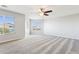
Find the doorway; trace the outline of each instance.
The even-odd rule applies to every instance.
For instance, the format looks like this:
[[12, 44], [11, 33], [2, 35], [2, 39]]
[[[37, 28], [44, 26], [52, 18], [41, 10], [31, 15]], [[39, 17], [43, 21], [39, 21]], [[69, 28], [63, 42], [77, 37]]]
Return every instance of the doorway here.
[[30, 34], [33, 35], [39, 35], [43, 34], [43, 20], [41, 19], [30, 19]]

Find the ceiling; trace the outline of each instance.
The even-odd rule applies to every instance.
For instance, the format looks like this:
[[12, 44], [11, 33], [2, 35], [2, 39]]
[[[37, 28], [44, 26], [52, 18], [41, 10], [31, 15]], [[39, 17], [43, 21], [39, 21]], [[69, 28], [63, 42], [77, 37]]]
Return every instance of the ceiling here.
[[[52, 12], [50, 16], [53, 16], [53, 17], [62, 17], [62, 16], [67, 16], [67, 15], [78, 14], [79, 13], [79, 6], [78, 5], [47, 5], [46, 7], [48, 8], [51, 8], [53, 10], [53, 13]], [[23, 14], [31, 14], [31, 13], [33, 14], [34, 13], [38, 12], [38, 10], [40, 7], [43, 7], [42, 5], [7, 5], [8, 7], [2, 7], [1, 5], [0, 8], [7, 9], [7, 10], [11, 10], [12, 11], [18, 12]], [[45, 7], [45, 6], [44, 7]]]

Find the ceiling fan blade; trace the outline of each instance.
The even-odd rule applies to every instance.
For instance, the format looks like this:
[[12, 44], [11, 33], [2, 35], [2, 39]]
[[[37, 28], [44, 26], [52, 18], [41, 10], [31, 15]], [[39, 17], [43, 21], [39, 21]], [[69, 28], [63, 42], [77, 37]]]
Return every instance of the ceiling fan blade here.
[[49, 13], [53, 11], [51, 10], [47, 11], [43, 12], [45, 13]]
[[44, 13], [45, 16], [50, 16], [48, 14]]
[[44, 9], [42, 8], [40, 8], [41, 12], [44, 12]]

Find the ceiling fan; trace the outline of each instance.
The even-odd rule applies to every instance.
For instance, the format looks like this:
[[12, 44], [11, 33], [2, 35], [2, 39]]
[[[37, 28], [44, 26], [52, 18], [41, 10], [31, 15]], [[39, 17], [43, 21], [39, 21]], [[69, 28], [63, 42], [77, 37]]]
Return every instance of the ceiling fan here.
[[40, 8], [40, 15], [49, 16], [49, 13], [54, 12], [51, 10], [47, 10], [44, 8]]

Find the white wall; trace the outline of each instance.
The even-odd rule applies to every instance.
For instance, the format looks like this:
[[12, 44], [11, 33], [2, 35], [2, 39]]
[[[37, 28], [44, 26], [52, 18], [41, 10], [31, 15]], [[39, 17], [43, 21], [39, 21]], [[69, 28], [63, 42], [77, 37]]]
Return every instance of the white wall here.
[[71, 15], [62, 17], [55, 18], [51, 17], [46, 18], [46, 20], [44, 22], [44, 33], [48, 35], [54, 35], [64, 37], [76, 39], [79, 39], [79, 14], [73, 14], [75, 15]]
[[25, 16], [22, 14], [21, 14], [14, 12], [9, 11], [1, 9], [0, 10], [0, 15], [3, 16], [1, 15], [14, 16], [15, 18], [15, 29], [16, 33], [12, 33], [4, 35], [0, 35], [0, 43], [3, 42], [17, 39], [21, 39], [25, 37]]

